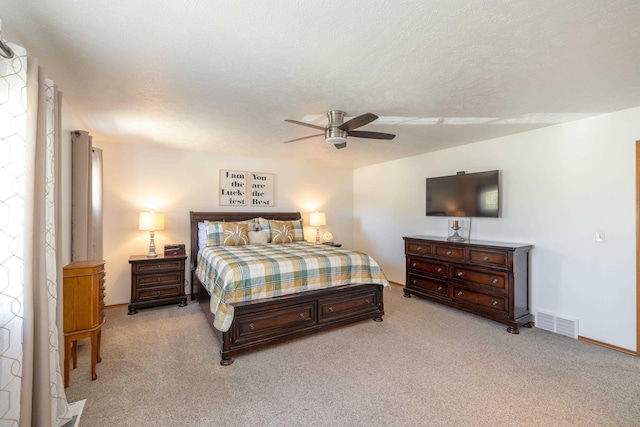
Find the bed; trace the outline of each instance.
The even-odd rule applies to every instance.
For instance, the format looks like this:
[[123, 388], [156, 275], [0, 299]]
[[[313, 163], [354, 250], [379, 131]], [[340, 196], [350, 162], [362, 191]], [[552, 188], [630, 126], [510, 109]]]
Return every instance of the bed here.
[[[283, 274], [281, 283], [275, 284], [279, 295], [274, 296], [270, 293], [258, 292], [250, 298], [238, 290], [240, 285], [216, 283], [217, 276], [233, 276], [233, 274], [211, 273], [211, 264], [215, 264], [218, 272], [223, 270], [218, 263], [218, 257], [236, 257], [244, 267], [244, 273], [237, 273], [244, 284], [260, 283], [264, 278], [247, 277], [247, 272], [256, 269], [247, 267], [259, 248], [207, 248], [200, 250], [204, 243], [198, 237], [199, 224], [203, 224], [207, 221], [224, 222], [238, 222], [260, 217], [266, 220], [293, 221], [300, 220], [300, 212], [192, 212], [190, 214], [190, 245], [191, 299], [197, 301], [220, 341], [221, 365], [230, 365], [234, 361], [233, 357], [260, 347], [292, 339], [345, 325], [353, 322], [370, 319], [380, 322], [384, 313], [383, 288], [389, 285], [381, 270], [378, 275], [354, 275], [347, 284], [329, 287], [295, 271], [288, 275]], [[274, 245], [264, 245], [269, 252], [268, 259], [291, 256], [274, 254], [274, 250], [295, 250], [297, 243], [301, 249], [294, 257], [294, 264], [308, 262], [302, 255], [306, 248], [316, 248], [316, 255], [336, 258], [358, 253], [324, 245], [316, 246], [307, 242], [294, 242], [294, 244]], [[303, 282], [307, 284], [298, 291], [291, 291], [290, 287], [292, 282]], [[231, 302], [224, 301], [230, 295], [237, 295]], [[232, 289], [224, 295], [222, 289]], [[284, 268], [280, 263], [275, 269]], [[375, 261], [371, 260], [375, 267], [379, 269]], [[320, 268], [324, 275], [326, 269]]]

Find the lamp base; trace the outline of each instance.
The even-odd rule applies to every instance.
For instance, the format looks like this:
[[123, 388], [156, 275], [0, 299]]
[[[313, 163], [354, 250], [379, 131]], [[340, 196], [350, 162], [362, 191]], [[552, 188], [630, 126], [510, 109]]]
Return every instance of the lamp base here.
[[321, 244], [319, 229], [318, 227], [316, 230], [316, 238], [315, 243], [317, 244]]
[[157, 257], [158, 256], [155, 250], [154, 235], [154, 231], [151, 231], [150, 234], [150, 241], [149, 252], [147, 255], [148, 259], [149, 258]]

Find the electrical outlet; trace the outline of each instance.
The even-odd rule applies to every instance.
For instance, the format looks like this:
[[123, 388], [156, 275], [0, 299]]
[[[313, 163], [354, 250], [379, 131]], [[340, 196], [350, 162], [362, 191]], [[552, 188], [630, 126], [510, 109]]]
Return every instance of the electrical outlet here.
[[601, 231], [596, 231], [595, 234], [595, 242], [600, 243], [604, 243], [605, 241], [605, 232]]

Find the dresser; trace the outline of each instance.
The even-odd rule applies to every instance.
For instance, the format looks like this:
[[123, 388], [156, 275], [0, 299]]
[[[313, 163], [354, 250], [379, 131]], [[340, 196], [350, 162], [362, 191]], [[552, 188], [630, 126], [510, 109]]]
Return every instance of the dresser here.
[[75, 261], [63, 267], [63, 314], [64, 352], [64, 386], [69, 387], [69, 369], [70, 359], [73, 359], [73, 368], [77, 368], [77, 341], [84, 338], [91, 338], [91, 370], [92, 380], [97, 380], [96, 363], [101, 362], [100, 350], [101, 340], [101, 331], [106, 319], [104, 311], [105, 285], [105, 260], [93, 260], [91, 261]]
[[406, 282], [404, 290], [404, 297], [418, 296], [508, 325], [507, 331], [515, 334], [519, 333], [518, 326], [531, 327], [532, 316], [529, 311], [528, 294], [528, 255], [532, 245], [484, 241], [451, 242], [443, 238], [428, 236], [404, 236], [406, 263]]
[[150, 258], [145, 255], [135, 255], [130, 257], [129, 262], [131, 266], [131, 298], [128, 310], [128, 315], [137, 314], [137, 309], [169, 304], [178, 303], [181, 307], [187, 305], [187, 298], [185, 292], [185, 264], [186, 256], [166, 256], [160, 255]]

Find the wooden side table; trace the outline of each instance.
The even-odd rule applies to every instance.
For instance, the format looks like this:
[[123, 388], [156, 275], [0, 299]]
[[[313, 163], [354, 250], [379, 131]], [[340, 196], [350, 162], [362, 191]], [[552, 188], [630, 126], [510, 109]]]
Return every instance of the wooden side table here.
[[185, 292], [185, 265], [186, 255], [174, 256], [166, 256], [160, 255], [150, 258], [145, 255], [135, 255], [130, 257], [129, 262], [131, 266], [131, 297], [128, 314], [132, 315], [138, 313], [137, 309], [169, 304], [178, 303], [180, 307], [187, 305], [187, 298]]
[[91, 338], [91, 370], [92, 380], [97, 380], [96, 364], [101, 362], [100, 350], [101, 342], [101, 330], [106, 320], [104, 311], [105, 285], [105, 272], [104, 268], [105, 260], [93, 260], [91, 261], [76, 261], [63, 267], [63, 313], [64, 351], [64, 384], [65, 388], [69, 386], [69, 368], [70, 358], [73, 358], [73, 368], [77, 368], [77, 341], [86, 338]]

